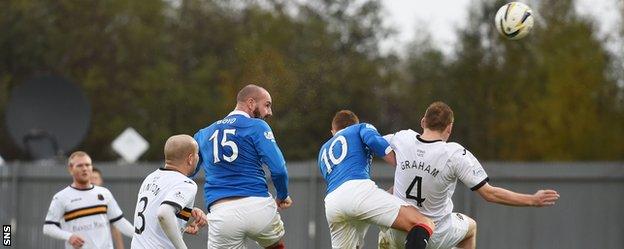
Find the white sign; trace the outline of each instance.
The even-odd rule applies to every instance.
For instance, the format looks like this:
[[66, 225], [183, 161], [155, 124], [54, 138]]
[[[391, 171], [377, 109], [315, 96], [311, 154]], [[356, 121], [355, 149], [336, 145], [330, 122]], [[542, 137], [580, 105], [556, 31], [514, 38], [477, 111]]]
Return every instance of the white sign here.
[[123, 132], [113, 141], [112, 146], [113, 150], [119, 154], [124, 160], [131, 163], [136, 162], [139, 157], [149, 148], [149, 143], [134, 129], [129, 127]]

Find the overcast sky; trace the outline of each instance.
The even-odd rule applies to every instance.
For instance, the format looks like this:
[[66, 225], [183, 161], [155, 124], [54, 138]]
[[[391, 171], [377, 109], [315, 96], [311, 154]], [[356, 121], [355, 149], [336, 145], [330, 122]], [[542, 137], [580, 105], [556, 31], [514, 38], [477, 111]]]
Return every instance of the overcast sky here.
[[[388, 40], [382, 45], [383, 49], [402, 47], [408, 42], [414, 39], [416, 27], [425, 27], [431, 33], [436, 44], [446, 52], [450, 52], [456, 39], [454, 28], [461, 27], [467, 18], [467, 14], [471, 0], [383, 0], [388, 15], [387, 22], [399, 31], [399, 35], [393, 39]], [[601, 25], [600, 28], [601, 36], [606, 35], [609, 30], [617, 28], [620, 23], [618, 12], [617, 4], [623, 4], [623, 0], [577, 0], [576, 10], [583, 15], [589, 15], [597, 19]], [[622, 49], [621, 41], [618, 49]], [[523, 2], [533, 2], [531, 1], [520, 1]]]

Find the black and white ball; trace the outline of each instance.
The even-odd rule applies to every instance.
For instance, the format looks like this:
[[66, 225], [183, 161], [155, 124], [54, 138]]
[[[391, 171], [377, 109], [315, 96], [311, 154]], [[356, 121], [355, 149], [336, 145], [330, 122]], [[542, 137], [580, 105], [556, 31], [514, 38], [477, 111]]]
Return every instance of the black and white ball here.
[[496, 28], [500, 34], [511, 40], [517, 40], [522, 38], [529, 34], [533, 27], [534, 23], [533, 14], [531, 8], [526, 4], [519, 2], [511, 2], [502, 6], [497, 12], [495, 18], [495, 22]]

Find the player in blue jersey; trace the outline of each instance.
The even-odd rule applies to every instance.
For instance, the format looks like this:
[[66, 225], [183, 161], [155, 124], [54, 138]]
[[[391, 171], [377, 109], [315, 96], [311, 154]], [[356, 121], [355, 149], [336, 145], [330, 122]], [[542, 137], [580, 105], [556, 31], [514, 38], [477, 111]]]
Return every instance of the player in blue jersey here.
[[[204, 170], [206, 179], [204, 189], [206, 206], [208, 210], [209, 231], [208, 248], [245, 248], [245, 239], [250, 238], [265, 248], [284, 248], [283, 236], [285, 232], [278, 210], [290, 207], [292, 202], [288, 192], [288, 177], [284, 158], [277, 144], [271, 129], [263, 119], [272, 116], [271, 106], [272, 102], [269, 92], [263, 88], [255, 85], [246, 85], [237, 95], [236, 109], [224, 118], [197, 132], [194, 137], [200, 147], [200, 165]], [[274, 200], [269, 193], [262, 164], [267, 164], [278, 196]]]
[[407, 232], [406, 248], [413, 249], [424, 249], [434, 228], [433, 222], [418, 212], [416, 208], [381, 189], [370, 179], [370, 167], [373, 155], [381, 157], [392, 166], [396, 165], [395, 155], [389, 144], [377, 131], [373, 125], [365, 123], [359, 123], [359, 118], [352, 112], [345, 109], [336, 113], [332, 122], [332, 130], [333, 137], [322, 146], [318, 158], [318, 165], [327, 184], [327, 189], [325, 201], [326, 216], [330, 230], [333, 249], [349, 249], [362, 248], [365, 234], [370, 224], [379, 225], [382, 229], [393, 228]]

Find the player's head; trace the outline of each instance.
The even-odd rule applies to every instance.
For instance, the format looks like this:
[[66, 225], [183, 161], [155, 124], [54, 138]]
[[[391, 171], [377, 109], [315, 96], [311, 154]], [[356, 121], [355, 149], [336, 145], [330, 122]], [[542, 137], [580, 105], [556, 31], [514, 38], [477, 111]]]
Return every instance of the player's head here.
[[237, 95], [237, 108], [248, 113], [254, 118], [259, 118], [264, 119], [272, 116], [272, 108], [271, 110], [272, 100], [270, 95], [267, 90], [259, 86], [253, 84], [249, 84], [241, 89]]
[[448, 140], [451, 133], [454, 120], [453, 112], [451, 108], [446, 104], [440, 101], [436, 101], [429, 105], [424, 116], [421, 121], [421, 125], [423, 129], [437, 132], [441, 133], [445, 141]]
[[72, 176], [74, 181], [75, 182], [82, 185], [90, 183], [90, 179], [92, 174], [92, 161], [90, 157], [86, 152], [80, 151], [76, 151], [71, 154], [68, 159], [68, 168], [69, 172]]
[[195, 171], [197, 164], [199, 160], [199, 155], [198, 144], [191, 136], [182, 134], [183, 135], [176, 135], [169, 137], [165, 144], [164, 151], [166, 167], [171, 167], [176, 169], [185, 175], [189, 175]]
[[335, 114], [333, 119], [332, 122], [332, 131], [331, 129], [332, 134], [334, 134], [338, 131], [352, 125], [357, 124], [359, 123], [359, 119], [356, 114], [349, 110], [340, 110]]
[[98, 168], [94, 167], [92, 167], [92, 172], [90, 180], [91, 183], [98, 186], [102, 186], [103, 184], [103, 180], [101, 172]]

